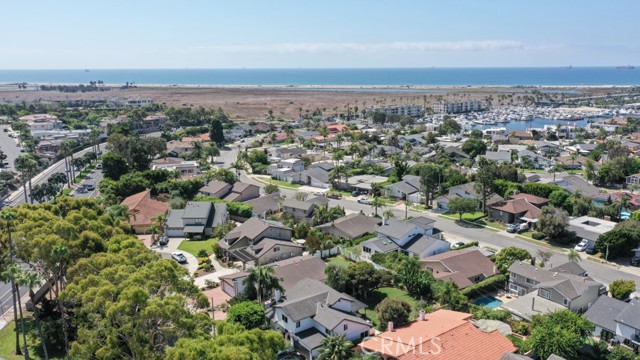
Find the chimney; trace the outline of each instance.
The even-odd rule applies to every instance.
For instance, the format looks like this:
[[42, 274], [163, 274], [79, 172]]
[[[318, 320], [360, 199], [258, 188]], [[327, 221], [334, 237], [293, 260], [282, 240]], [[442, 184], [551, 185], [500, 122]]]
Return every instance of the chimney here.
[[536, 258], [534, 257], [532, 257], [531, 261], [531, 265], [534, 266], [536, 265]]
[[382, 218], [382, 226], [386, 226], [386, 218], [384, 215]]
[[281, 297], [281, 293], [279, 289], [276, 289], [274, 292], [275, 301], [278, 302], [280, 301]]
[[532, 300], [531, 310], [534, 311], [535, 311], [535, 297], [533, 297]]
[[394, 327], [394, 323], [390, 321], [387, 326], [387, 330], [393, 332], [395, 331]]
[[425, 321], [425, 311], [420, 311], [419, 314], [419, 320], [421, 321]]

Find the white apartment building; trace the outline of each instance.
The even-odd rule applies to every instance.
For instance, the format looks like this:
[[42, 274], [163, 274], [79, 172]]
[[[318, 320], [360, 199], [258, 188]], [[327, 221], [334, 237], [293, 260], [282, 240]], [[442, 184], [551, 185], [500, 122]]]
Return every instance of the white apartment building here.
[[476, 111], [480, 111], [484, 110], [484, 102], [477, 100], [470, 100], [468, 101], [439, 103], [434, 105], [433, 108], [436, 113], [460, 113]]

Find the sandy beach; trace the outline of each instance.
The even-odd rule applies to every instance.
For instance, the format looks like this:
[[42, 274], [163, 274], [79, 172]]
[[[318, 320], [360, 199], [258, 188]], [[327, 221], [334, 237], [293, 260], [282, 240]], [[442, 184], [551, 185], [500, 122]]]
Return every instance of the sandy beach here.
[[160, 103], [176, 106], [190, 106], [221, 107], [236, 120], [263, 120], [270, 109], [278, 116], [288, 119], [296, 118], [319, 109], [326, 115], [345, 113], [348, 105], [352, 112], [356, 105], [360, 112], [364, 106], [404, 104], [412, 104], [429, 106], [439, 101], [484, 100], [492, 96], [495, 105], [503, 97], [505, 104], [511, 97], [515, 103], [528, 92], [534, 90], [560, 93], [567, 92], [567, 96], [573, 96], [577, 93], [588, 95], [599, 95], [620, 91], [624, 87], [594, 87], [559, 86], [549, 87], [466, 86], [317, 86], [220, 86], [170, 86], [148, 85], [125, 89], [118, 87], [105, 86], [110, 90], [101, 92], [72, 93], [37, 90], [36, 84], [31, 84], [26, 91], [4, 86], [0, 93], [0, 103], [63, 101], [67, 100], [124, 98], [131, 99], [151, 99]]

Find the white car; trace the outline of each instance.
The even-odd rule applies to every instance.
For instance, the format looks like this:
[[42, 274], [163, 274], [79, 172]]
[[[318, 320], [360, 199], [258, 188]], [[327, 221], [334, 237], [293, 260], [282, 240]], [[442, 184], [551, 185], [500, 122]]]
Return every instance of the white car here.
[[318, 191], [316, 193], [315, 191], [313, 195], [316, 196], [322, 196], [326, 195], [322, 192]]
[[365, 204], [371, 204], [371, 199], [367, 197], [360, 197], [357, 201], [358, 203]]
[[584, 239], [574, 247], [574, 250], [581, 252], [581, 251], [585, 251], [588, 247], [589, 243], [588, 240]]
[[173, 252], [171, 256], [173, 260], [174, 260], [181, 264], [187, 263], [187, 259], [183, 252]]

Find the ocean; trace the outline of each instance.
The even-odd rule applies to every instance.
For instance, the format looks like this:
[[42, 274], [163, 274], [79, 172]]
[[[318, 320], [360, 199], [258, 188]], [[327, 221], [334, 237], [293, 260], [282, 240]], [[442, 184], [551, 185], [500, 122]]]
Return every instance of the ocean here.
[[21, 82], [45, 84], [87, 84], [91, 81], [101, 80], [106, 84], [123, 84], [127, 82], [142, 85], [191, 85], [292, 86], [317, 85], [322, 87], [359, 86], [365, 87], [378, 86], [402, 87], [437, 86], [557, 86], [640, 85], [640, 69], [620, 69], [612, 67], [575, 67], [571, 68], [553, 67], [518, 68], [406, 68], [362, 69], [94, 69], [62, 70], [0, 70], [0, 84], [17, 83]]

